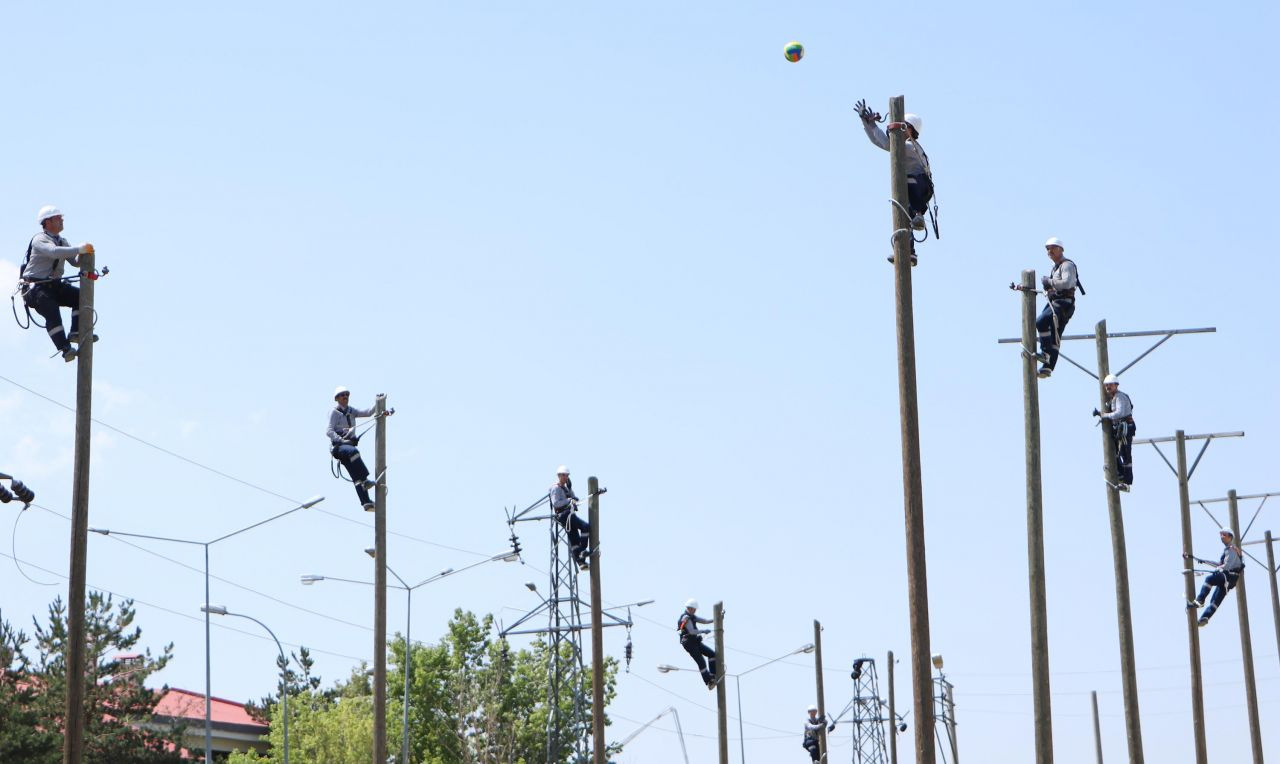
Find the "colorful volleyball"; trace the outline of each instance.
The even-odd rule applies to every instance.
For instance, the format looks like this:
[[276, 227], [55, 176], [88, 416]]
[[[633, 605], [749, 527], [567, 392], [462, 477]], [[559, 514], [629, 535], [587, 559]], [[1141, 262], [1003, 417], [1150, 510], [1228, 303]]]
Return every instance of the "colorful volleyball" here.
[[798, 42], [792, 41], [785, 46], [784, 53], [786, 59], [791, 62], [797, 62], [801, 60], [804, 54], [804, 47]]

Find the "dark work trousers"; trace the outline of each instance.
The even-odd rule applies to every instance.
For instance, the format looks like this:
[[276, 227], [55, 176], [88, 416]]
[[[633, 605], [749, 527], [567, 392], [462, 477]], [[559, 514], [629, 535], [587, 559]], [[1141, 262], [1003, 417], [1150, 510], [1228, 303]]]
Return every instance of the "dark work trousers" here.
[[1226, 596], [1227, 592], [1235, 587], [1239, 574], [1235, 573], [1225, 573], [1221, 571], [1215, 571], [1206, 578], [1197, 598], [1200, 602], [1204, 602], [1212, 586], [1213, 594], [1211, 602], [1201, 615], [1205, 619], [1211, 618]]
[[589, 527], [589, 523], [581, 518], [570, 507], [556, 511], [556, 519], [562, 527], [566, 529], [571, 552], [575, 558], [581, 556], [586, 550]]
[[802, 745], [809, 753], [813, 762], [817, 762], [820, 761], [820, 748], [819, 741], [815, 738], [806, 736]]
[[908, 206], [912, 215], [927, 213], [929, 199], [933, 196], [933, 184], [927, 173], [917, 175], [909, 175], [907, 180], [908, 184]]
[[1117, 451], [1117, 464], [1120, 482], [1124, 484], [1133, 485], [1133, 474], [1131, 448], [1133, 439], [1136, 432], [1136, 425], [1121, 421], [1112, 423], [1112, 429]]
[[1055, 368], [1059, 354], [1060, 338], [1074, 313], [1074, 299], [1054, 299], [1049, 302], [1042, 311], [1036, 322], [1041, 350], [1047, 357], [1046, 365], [1051, 369]]
[[331, 450], [331, 455], [345, 467], [355, 486], [355, 490], [362, 505], [372, 503], [368, 492], [363, 483], [369, 476], [369, 471], [364, 463], [356, 445], [335, 445]]
[[69, 348], [70, 343], [64, 331], [60, 311], [61, 306], [72, 308], [70, 330], [71, 334], [78, 333], [79, 315], [79, 288], [58, 280], [34, 285], [23, 295], [24, 303], [35, 310], [43, 319], [50, 338], [59, 351], [64, 351]]
[[711, 682], [715, 680], [717, 668], [715, 651], [705, 645], [701, 639], [692, 637], [681, 641], [682, 646], [690, 655], [698, 667], [705, 682]]

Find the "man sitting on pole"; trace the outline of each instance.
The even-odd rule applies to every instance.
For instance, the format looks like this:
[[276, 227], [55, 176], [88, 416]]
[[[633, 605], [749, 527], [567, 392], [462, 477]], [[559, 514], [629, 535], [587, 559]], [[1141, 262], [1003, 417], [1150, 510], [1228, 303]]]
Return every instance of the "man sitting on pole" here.
[[331, 442], [331, 455], [346, 468], [362, 506], [367, 511], [374, 511], [376, 507], [368, 492], [377, 483], [368, 479], [370, 474], [360, 455], [358, 448], [359, 437], [355, 429], [355, 419], [372, 416], [375, 409], [360, 410], [349, 406], [350, 390], [344, 386], [338, 386], [333, 394], [337, 405], [330, 413], [327, 435]]
[[1133, 482], [1132, 453], [1131, 445], [1137, 429], [1132, 415], [1133, 406], [1129, 396], [1119, 390], [1118, 378], [1113, 374], [1108, 374], [1103, 380], [1107, 398], [1104, 414], [1094, 408], [1093, 415], [1109, 422], [1117, 450], [1118, 490], [1128, 492]]
[[1041, 279], [1048, 303], [1036, 321], [1041, 351], [1038, 357], [1042, 364], [1038, 372], [1039, 378], [1048, 378], [1056, 367], [1061, 337], [1075, 310], [1075, 294], [1077, 287], [1083, 295], [1086, 290], [1079, 284], [1076, 264], [1064, 256], [1064, 246], [1062, 240], [1052, 236], [1045, 243], [1046, 252], [1054, 264], [1050, 273]]
[[[1214, 570], [1206, 579], [1195, 600], [1188, 602], [1187, 609], [1194, 610], [1200, 607], [1208, 596], [1212, 586], [1214, 596], [1197, 621], [1201, 627], [1206, 626], [1214, 613], [1225, 598], [1228, 591], [1235, 587], [1244, 568], [1242, 557], [1239, 547], [1235, 545], [1234, 531], [1228, 527], [1220, 530], [1220, 537], [1225, 547]], [[1184, 554], [1184, 558], [1207, 564], [1213, 564], [1208, 561]]]
[[686, 602], [685, 612], [681, 614], [677, 625], [681, 645], [694, 660], [708, 689], [715, 689], [717, 670], [716, 655], [715, 651], [703, 643], [702, 635], [710, 633], [710, 629], [700, 629], [697, 625], [713, 623], [711, 619], [700, 618], [696, 614], [698, 606], [697, 600], [691, 599]]
[[805, 723], [805, 730], [802, 745], [809, 753], [813, 762], [821, 762], [820, 743], [820, 733], [827, 720], [818, 715], [819, 711], [818, 706], [812, 704], [807, 707], [808, 717]]
[[[64, 264], [79, 265], [78, 255], [94, 253], [93, 245], [88, 243], [72, 246], [61, 236], [64, 226], [63, 215], [58, 208], [46, 205], [39, 210], [37, 220], [43, 230], [32, 238], [20, 274], [24, 304], [42, 317], [51, 340], [66, 362], [74, 360], [78, 352], [71, 345], [79, 342], [79, 288], [63, 280]], [[60, 310], [63, 306], [71, 308], [70, 337], [64, 332]], [[91, 340], [98, 340], [90, 328]]]
[[549, 490], [551, 506], [557, 521], [566, 531], [572, 557], [582, 570], [587, 570], [589, 566], [589, 556], [587, 548], [590, 529], [589, 523], [576, 514], [577, 505], [579, 500], [573, 490], [568, 468], [562, 464], [557, 471], [557, 481]]

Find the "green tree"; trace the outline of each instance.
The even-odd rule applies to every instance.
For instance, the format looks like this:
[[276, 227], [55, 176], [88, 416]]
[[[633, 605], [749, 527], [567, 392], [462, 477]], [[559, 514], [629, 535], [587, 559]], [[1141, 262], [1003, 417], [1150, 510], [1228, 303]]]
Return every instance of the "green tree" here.
[[[137, 654], [142, 632], [134, 623], [136, 612], [130, 599], [116, 603], [111, 596], [91, 591], [85, 609], [86, 676], [79, 679], [84, 683], [84, 761], [88, 764], [175, 764], [183, 760], [170, 741], [181, 740], [181, 727], [156, 725], [151, 712], [159, 695], [142, 685], [147, 676], [164, 668], [173, 655], [171, 642], [155, 657], [148, 648], [134, 659], [123, 660], [121, 654]], [[15, 632], [7, 622], [0, 621], [0, 660], [5, 666], [0, 691], [0, 761], [21, 761], [27, 764], [56, 764], [61, 761], [67, 686], [66, 657], [68, 634], [65, 605], [59, 597], [48, 608], [48, 624], [34, 623], [34, 661], [25, 652], [29, 641], [22, 632]]]

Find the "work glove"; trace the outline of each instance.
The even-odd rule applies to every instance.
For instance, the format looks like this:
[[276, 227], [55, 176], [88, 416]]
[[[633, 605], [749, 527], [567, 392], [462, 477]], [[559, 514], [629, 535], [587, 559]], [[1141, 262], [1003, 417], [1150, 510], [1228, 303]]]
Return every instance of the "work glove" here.
[[860, 99], [855, 106], [855, 109], [858, 113], [862, 121], [867, 123], [880, 121], [880, 115], [869, 108], [866, 104], [865, 99]]
[[90, 243], [86, 243], [81, 244], [78, 249], [80, 254], [94, 254], [95, 252], [94, 246]]
[[703, 635], [711, 633], [711, 629], [700, 629], [699, 628], [698, 633]]
[[1098, 409], [1094, 408], [1091, 414], [1095, 417], [1101, 417], [1101, 414]]

